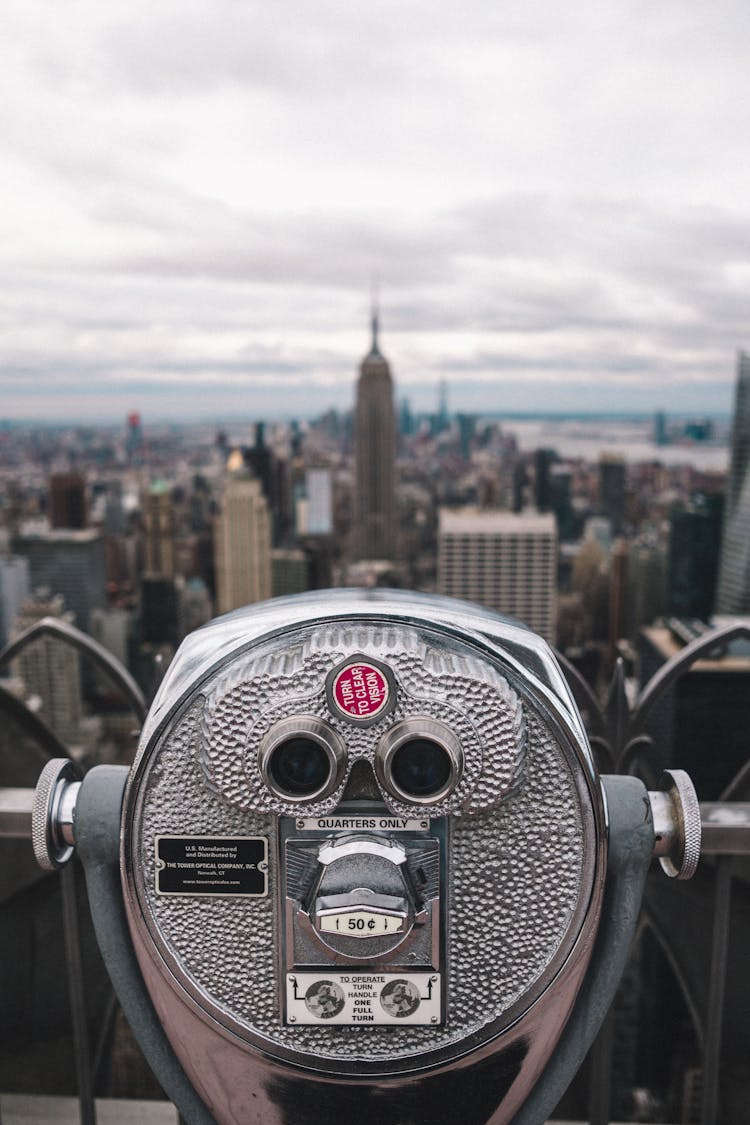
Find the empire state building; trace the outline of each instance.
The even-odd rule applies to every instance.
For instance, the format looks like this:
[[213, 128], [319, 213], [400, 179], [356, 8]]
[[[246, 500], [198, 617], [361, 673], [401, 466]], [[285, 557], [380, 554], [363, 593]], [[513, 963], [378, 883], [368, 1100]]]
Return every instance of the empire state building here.
[[372, 343], [370, 351], [361, 362], [357, 390], [354, 437], [355, 441], [356, 487], [354, 510], [354, 552], [357, 559], [394, 559], [396, 548], [395, 454], [396, 450], [396, 429], [393, 399], [393, 383], [388, 363], [380, 352], [378, 344], [378, 317], [375, 311], [372, 317]]

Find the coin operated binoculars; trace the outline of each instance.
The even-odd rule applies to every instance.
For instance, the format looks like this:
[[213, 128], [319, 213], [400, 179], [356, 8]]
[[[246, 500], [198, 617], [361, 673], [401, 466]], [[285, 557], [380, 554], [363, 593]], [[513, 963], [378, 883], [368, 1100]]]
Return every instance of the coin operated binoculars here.
[[525, 628], [463, 602], [377, 590], [332, 592], [275, 601], [225, 616], [188, 637], [175, 658], [152, 706], [132, 771], [100, 766], [78, 783], [67, 764], [49, 763], [38, 787], [34, 821], [36, 855], [49, 867], [64, 862], [76, 846], [84, 863], [97, 935], [122, 1005], [159, 1079], [188, 1122], [236, 1125], [349, 1121], [387, 1125], [446, 1122], [540, 1125], [570, 1082], [610, 1004], [627, 954], [651, 857], [657, 853], [670, 874], [688, 876], [698, 862], [700, 815], [689, 781], [675, 772], [659, 794], [648, 794], [637, 778], [598, 777], [577, 708], [549, 646]]

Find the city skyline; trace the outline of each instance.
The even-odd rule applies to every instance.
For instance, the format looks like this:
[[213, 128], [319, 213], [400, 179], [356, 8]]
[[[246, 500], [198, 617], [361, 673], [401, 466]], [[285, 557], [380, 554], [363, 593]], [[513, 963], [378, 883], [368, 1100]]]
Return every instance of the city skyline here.
[[215, 415], [351, 405], [351, 367], [360, 354], [372, 280], [379, 289], [384, 331], [399, 385], [424, 410], [443, 378], [449, 383], [452, 409], [530, 410], [541, 401], [553, 409], [730, 411], [736, 351], [748, 347], [747, 286], [750, 268], [750, 170], [743, 154], [750, 123], [744, 46], [750, 18], [745, 4], [722, 0], [709, 9], [612, 1], [574, 6], [477, 3], [468, 14], [413, 1], [345, 11], [331, 0], [257, 7], [222, 2], [166, 3], [132, 18], [131, 6], [78, 1], [58, 11], [36, 1], [7, 7], [0, 126], [3, 178], [0, 385], [3, 418], [114, 420], [137, 408], [148, 418], [196, 418], [207, 406]]

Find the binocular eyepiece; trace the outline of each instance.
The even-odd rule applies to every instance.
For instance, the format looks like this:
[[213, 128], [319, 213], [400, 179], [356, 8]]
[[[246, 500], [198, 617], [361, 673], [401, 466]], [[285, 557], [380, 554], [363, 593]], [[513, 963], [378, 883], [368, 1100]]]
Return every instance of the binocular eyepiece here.
[[[159, 1076], [178, 1102], [184, 1080], [199, 1098], [182, 1109], [188, 1119], [224, 1123], [323, 1122], [338, 1114], [381, 1125], [461, 1119], [465, 1122], [541, 1122], [570, 1078], [611, 998], [624, 959], [655, 837], [645, 790], [636, 779], [600, 779], [578, 712], [550, 648], [522, 626], [466, 604], [409, 593], [338, 591], [270, 602], [224, 617], [189, 636], [175, 658], [152, 707], [127, 784], [118, 827], [123, 909], [137, 964], [113, 969], [138, 1024], [133, 995], [145, 986], [177, 1063]], [[75, 830], [87, 854], [97, 807], [88, 776], [79, 794]]]

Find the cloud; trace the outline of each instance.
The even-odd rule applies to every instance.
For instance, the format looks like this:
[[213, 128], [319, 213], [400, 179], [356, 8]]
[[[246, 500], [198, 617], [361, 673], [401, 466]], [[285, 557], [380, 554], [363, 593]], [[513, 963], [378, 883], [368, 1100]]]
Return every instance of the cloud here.
[[731, 274], [738, 261], [750, 268], [750, 250], [741, 216], [667, 212], [588, 201], [514, 197], [482, 202], [443, 216], [424, 230], [383, 223], [364, 230], [357, 221], [335, 224], [327, 216], [253, 218], [207, 205], [206, 221], [165, 234], [155, 223], [155, 237], [136, 252], [129, 243], [118, 252], [50, 274], [40, 271], [5, 278], [0, 314], [5, 330], [0, 355], [6, 380], [21, 369], [44, 381], [61, 381], [77, 370], [108, 374], [107, 383], [147, 375], [157, 384], [181, 374], [187, 383], [236, 379], [349, 380], [366, 343], [367, 280], [362, 263], [379, 262], [383, 305], [383, 334], [399, 375], [427, 381], [452, 372], [455, 377], [529, 370], [571, 379], [587, 372], [604, 382], [636, 374], [660, 379], [715, 378], [724, 371], [746, 328], [746, 285]]
[[316, 1], [172, 0], [138, 11], [121, 0], [103, 5], [74, 0], [56, 15], [38, 0], [9, 1], [7, 46], [0, 82], [3, 265], [0, 269], [0, 384], [6, 411], [21, 410], [21, 389], [31, 382], [76, 404], [95, 378], [100, 399], [183, 385], [231, 396], [244, 386], [316, 386], [348, 396], [357, 362], [366, 347], [370, 282], [377, 278], [383, 307], [383, 342], [400, 383], [427, 386], [444, 376], [459, 384], [515, 377], [571, 385], [585, 375], [598, 388], [635, 385], [727, 384], [736, 347], [747, 343], [747, 300], [750, 277], [750, 165], [745, 158], [750, 108], [744, 95], [750, 8], [730, 0], [702, 9], [668, 0], [656, 9], [638, 0], [602, 0], [575, 6], [477, 3], [467, 10], [412, 0], [368, 6]]

